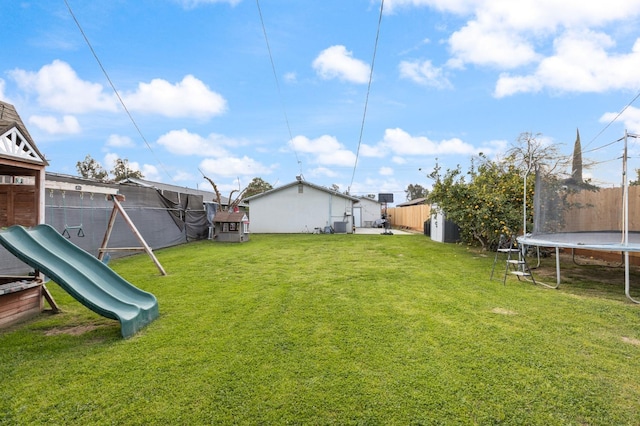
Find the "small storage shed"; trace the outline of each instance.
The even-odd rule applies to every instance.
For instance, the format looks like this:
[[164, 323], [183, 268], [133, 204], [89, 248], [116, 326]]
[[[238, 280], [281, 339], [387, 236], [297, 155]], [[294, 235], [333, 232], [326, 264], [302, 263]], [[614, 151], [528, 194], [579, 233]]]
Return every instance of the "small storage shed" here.
[[336, 232], [353, 233], [353, 212], [354, 204], [360, 199], [299, 179], [298, 180], [263, 193], [249, 197], [244, 200], [249, 206], [249, 214], [251, 218], [251, 228], [253, 233], [312, 233], [316, 230], [326, 231], [330, 229]]
[[213, 239], [222, 242], [245, 242], [249, 240], [249, 221], [245, 212], [226, 212], [222, 211], [216, 213], [213, 220], [214, 226], [214, 232]]
[[446, 214], [434, 204], [431, 209], [430, 230], [430, 238], [434, 241], [446, 243], [454, 243], [460, 241], [460, 228], [453, 222], [446, 219]]
[[[33, 226], [44, 222], [45, 169], [47, 162], [36, 146], [13, 105], [0, 101], [0, 229], [14, 225]], [[28, 267], [0, 247], [3, 252], [2, 259], [12, 263], [12, 269], [15, 273], [0, 276], [0, 327], [4, 327], [36, 315], [43, 309], [43, 297], [46, 291], [43, 286], [41, 276], [37, 275]]]

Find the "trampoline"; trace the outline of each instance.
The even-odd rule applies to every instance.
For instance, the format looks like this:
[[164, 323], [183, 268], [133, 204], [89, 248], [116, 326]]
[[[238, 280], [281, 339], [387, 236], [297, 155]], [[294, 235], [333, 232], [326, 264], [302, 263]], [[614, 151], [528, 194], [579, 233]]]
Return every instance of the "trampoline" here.
[[[581, 153], [577, 163], [575, 149], [571, 174], [537, 172], [534, 199], [534, 216], [533, 231], [517, 238], [521, 246], [555, 248], [556, 260], [556, 285], [547, 287], [556, 288], [561, 284], [559, 253], [560, 249], [576, 249], [607, 252], [621, 252], [624, 260], [624, 284], [626, 297], [634, 303], [640, 303], [630, 295], [629, 262], [630, 253], [640, 253], [640, 186], [629, 186], [627, 179], [627, 138], [638, 136], [625, 134], [624, 138], [615, 142], [624, 142], [623, 155], [608, 161], [592, 162], [593, 168], [589, 168], [589, 178], [583, 178]], [[610, 182], [612, 178], [620, 179], [617, 184]], [[579, 139], [575, 145], [579, 148]]]

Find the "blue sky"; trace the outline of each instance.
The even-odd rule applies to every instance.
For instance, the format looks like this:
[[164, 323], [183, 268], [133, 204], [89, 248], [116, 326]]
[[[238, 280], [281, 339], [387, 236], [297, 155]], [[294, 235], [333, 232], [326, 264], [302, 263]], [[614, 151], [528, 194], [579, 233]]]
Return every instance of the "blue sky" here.
[[70, 7], [137, 126], [139, 133], [119, 102], [63, 0], [0, 0], [3, 24], [0, 28], [0, 99], [15, 105], [39, 148], [50, 161], [49, 171], [77, 175], [75, 164], [89, 154], [109, 170], [115, 158], [125, 158], [151, 180], [210, 190], [199, 169], [216, 182], [223, 195], [260, 177], [275, 186], [291, 183], [300, 174], [314, 185], [335, 186], [354, 195], [394, 192], [397, 203], [405, 200], [404, 191], [409, 184], [431, 185], [426, 176], [438, 161], [444, 169], [460, 165], [467, 170], [472, 156], [482, 152], [492, 158], [504, 152], [523, 132], [530, 132], [570, 153], [578, 128], [584, 148], [595, 148], [622, 137], [624, 129], [640, 134], [640, 105], [633, 104], [609, 127], [612, 118], [633, 100], [640, 88], [640, 0], [589, 2], [581, 0], [385, 0], [364, 127], [360, 137], [381, 1], [359, 0], [263, 0], [259, 3], [275, 68], [274, 74], [256, 0], [67, 0]]

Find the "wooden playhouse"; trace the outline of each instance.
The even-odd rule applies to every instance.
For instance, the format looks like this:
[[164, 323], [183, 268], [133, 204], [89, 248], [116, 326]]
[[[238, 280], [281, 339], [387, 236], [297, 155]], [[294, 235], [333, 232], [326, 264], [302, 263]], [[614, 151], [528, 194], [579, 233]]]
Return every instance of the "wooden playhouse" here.
[[[44, 222], [45, 169], [47, 162], [37, 148], [13, 105], [0, 101], [0, 229], [18, 224], [28, 227]], [[55, 303], [50, 299], [40, 275], [34, 272], [14, 275], [6, 273], [5, 267], [0, 278], [0, 327], [7, 326], [39, 314], [43, 308], [43, 295], [47, 298], [55, 311]]]
[[224, 242], [245, 242], [249, 240], [249, 221], [246, 213], [241, 211], [231, 212], [222, 211], [216, 213], [213, 220], [214, 230], [213, 240]]

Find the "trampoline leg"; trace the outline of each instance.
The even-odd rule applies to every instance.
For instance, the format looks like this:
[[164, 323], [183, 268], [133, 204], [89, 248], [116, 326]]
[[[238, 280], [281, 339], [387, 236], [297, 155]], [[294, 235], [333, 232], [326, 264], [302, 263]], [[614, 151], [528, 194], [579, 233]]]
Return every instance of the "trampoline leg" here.
[[629, 267], [629, 252], [625, 250], [624, 254], [625, 268], [625, 293], [628, 299], [632, 301], [633, 303], [640, 304], [640, 301], [635, 300], [630, 294], [630, 288]]
[[559, 288], [560, 282], [560, 265], [559, 248], [557, 247], [555, 248], [556, 260], [556, 286], [552, 285], [539, 281], [536, 283], [551, 289], [555, 289]]

